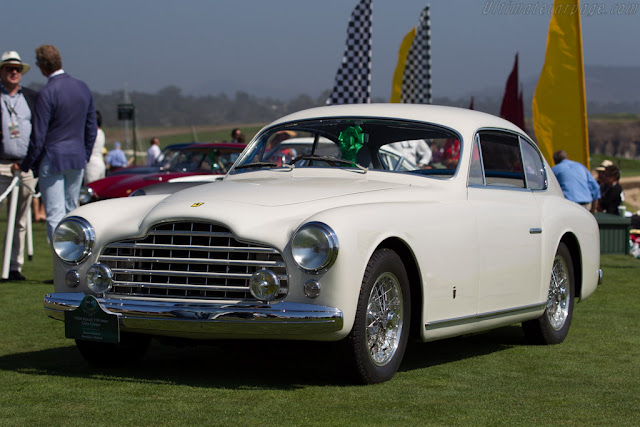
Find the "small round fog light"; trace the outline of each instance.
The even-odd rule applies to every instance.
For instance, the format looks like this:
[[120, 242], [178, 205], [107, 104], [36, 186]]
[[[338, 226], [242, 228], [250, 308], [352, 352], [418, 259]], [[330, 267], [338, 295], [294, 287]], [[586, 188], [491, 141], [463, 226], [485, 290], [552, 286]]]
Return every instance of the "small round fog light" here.
[[274, 299], [278, 294], [280, 286], [279, 280], [275, 274], [269, 270], [263, 269], [254, 273], [250, 279], [249, 284], [251, 294], [257, 299], [264, 302]]
[[112, 283], [112, 273], [110, 269], [106, 265], [102, 264], [94, 264], [88, 269], [87, 274], [87, 281], [89, 289], [94, 293], [99, 294], [106, 292], [111, 289]]
[[304, 285], [304, 291], [305, 295], [309, 298], [315, 298], [319, 296], [321, 288], [319, 282], [318, 282], [314, 280], [308, 280]]
[[65, 278], [65, 279], [67, 286], [72, 287], [77, 287], [79, 283], [79, 275], [77, 271], [75, 270], [71, 270], [66, 273]]

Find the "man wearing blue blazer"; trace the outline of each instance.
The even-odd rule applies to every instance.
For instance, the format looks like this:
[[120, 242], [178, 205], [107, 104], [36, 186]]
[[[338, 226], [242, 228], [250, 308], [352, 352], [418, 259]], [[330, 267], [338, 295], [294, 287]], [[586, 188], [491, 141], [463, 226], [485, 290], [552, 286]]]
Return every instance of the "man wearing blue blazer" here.
[[28, 151], [20, 166], [23, 171], [33, 170], [39, 177], [40, 189], [47, 217], [47, 234], [50, 243], [56, 226], [66, 214], [77, 207], [83, 172], [91, 154], [97, 131], [96, 115], [92, 95], [88, 87], [85, 83], [70, 76], [63, 71], [61, 55], [54, 45], [41, 45], [36, 50], [36, 62], [43, 75], [48, 78], [48, 82], [38, 94], [32, 125], [32, 133]]

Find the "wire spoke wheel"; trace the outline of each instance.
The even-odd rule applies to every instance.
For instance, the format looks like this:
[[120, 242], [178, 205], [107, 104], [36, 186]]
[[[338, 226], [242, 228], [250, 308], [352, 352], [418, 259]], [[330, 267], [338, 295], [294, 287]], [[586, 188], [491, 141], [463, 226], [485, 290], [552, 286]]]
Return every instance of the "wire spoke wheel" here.
[[396, 276], [386, 271], [378, 277], [371, 290], [367, 308], [366, 341], [368, 345], [369, 354], [374, 364], [382, 366], [389, 362], [393, 357], [398, 347], [403, 325], [403, 299], [400, 284]]
[[574, 304], [575, 280], [571, 254], [566, 245], [561, 242], [557, 250], [553, 260], [545, 310], [543, 314], [538, 318], [522, 322], [523, 330], [528, 341], [534, 344], [545, 345], [561, 343], [567, 336], [571, 322]]
[[556, 256], [553, 264], [551, 280], [548, 296], [547, 307], [546, 313], [550, 324], [553, 329], [557, 331], [562, 328], [569, 315], [569, 300], [571, 297], [570, 292], [568, 267], [563, 257]]
[[366, 267], [358, 299], [358, 304], [353, 327], [345, 342], [349, 353], [348, 366], [356, 381], [365, 384], [380, 383], [391, 379], [400, 366], [406, 347], [410, 330], [411, 314], [411, 296], [408, 275], [402, 260], [398, 254], [391, 249], [383, 248], [374, 252]]

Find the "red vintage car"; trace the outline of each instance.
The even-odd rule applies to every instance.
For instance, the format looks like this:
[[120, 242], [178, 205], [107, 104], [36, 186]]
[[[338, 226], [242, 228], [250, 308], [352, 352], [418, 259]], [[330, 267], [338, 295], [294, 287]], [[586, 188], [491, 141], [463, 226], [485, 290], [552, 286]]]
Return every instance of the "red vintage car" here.
[[103, 179], [92, 182], [82, 187], [80, 197], [80, 205], [99, 200], [129, 196], [132, 192], [138, 189], [175, 178], [193, 175], [212, 174], [226, 174], [244, 148], [245, 144], [215, 143], [195, 143], [187, 146], [175, 157], [169, 165], [149, 173], [134, 173], [128, 174], [121, 170], [116, 174], [108, 176]]

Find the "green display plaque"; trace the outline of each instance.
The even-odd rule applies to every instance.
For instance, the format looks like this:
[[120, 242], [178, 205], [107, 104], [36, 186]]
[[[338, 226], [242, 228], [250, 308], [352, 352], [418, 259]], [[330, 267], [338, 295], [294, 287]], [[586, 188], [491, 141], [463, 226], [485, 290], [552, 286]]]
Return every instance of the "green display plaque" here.
[[82, 301], [77, 309], [70, 311], [65, 311], [65, 334], [66, 338], [113, 343], [118, 343], [120, 339], [119, 334], [119, 324], [117, 315], [104, 310], [95, 297], [87, 295]]

